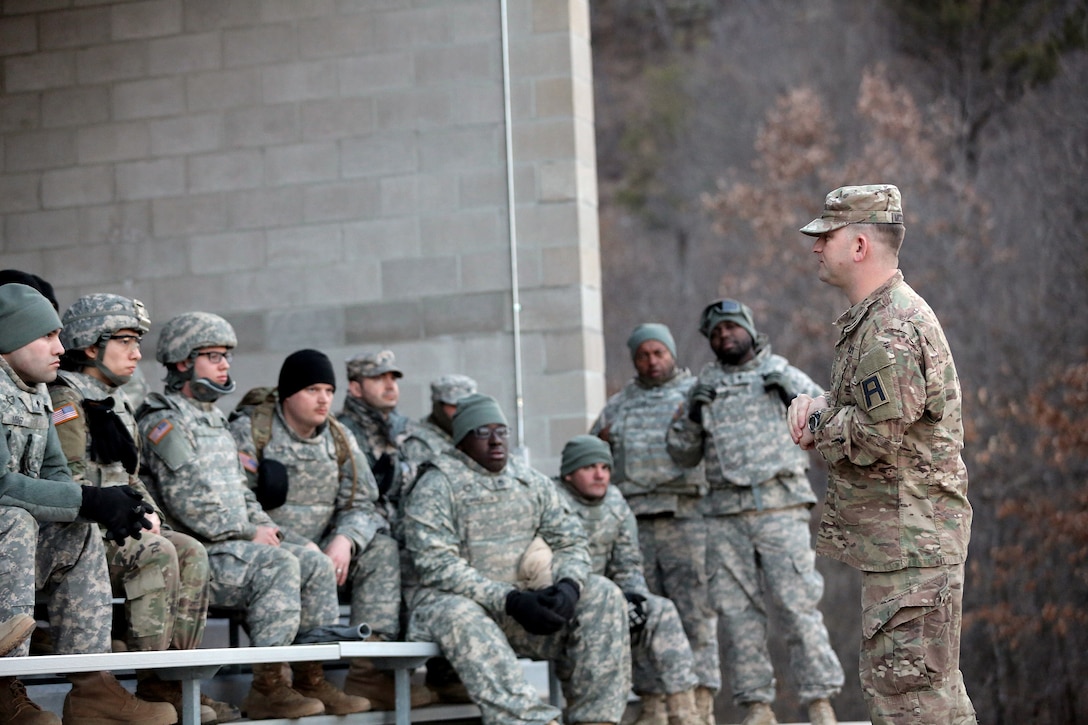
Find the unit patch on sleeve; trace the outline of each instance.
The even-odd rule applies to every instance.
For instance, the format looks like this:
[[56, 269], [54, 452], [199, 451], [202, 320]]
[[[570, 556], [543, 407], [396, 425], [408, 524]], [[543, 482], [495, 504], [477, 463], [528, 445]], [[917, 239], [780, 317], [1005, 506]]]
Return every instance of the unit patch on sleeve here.
[[856, 404], [865, 411], [874, 422], [890, 420], [901, 416], [901, 404], [898, 398], [893, 373], [893, 359], [885, 349], [881, 348], [868, 353], [860, 362], [857, 369], [855, 394]]
[[52, 423], [56, 426], [75, 419], [79, 417], [79, 413], [74, 404], [68, 403], [54, 410], [52, 414]]
[[150, 430], [147, 436], [149, 440], [152, 444], [157, 445], [172, 431], [173, 425], [170, 420], [164, 419], [158, 423], [155, 427]]

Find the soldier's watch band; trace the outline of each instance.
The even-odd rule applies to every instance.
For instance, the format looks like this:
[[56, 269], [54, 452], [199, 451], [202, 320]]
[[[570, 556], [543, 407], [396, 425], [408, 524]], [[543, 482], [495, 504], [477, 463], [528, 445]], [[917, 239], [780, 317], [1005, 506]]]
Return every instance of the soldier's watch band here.
[[815, 434], [820, 424], [822, 411], [818, 410], [810, 415], [808, 419], [808, 427], [811, 433]]

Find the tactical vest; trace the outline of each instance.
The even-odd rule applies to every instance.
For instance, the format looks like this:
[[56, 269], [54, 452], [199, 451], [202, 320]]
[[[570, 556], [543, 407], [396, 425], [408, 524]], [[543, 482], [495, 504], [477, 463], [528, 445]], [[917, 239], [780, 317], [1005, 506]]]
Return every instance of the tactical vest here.
[[[77, 393], [81, 407], [83, 400], [103, 400], [108, 397], [113, 399], [113, 409], [134, 441], [138, 441], [139, 435], [134, 412], [129, 404], [127, 397], [119, 388], [107, 389], [104, 384], [89, 376], [71, 371], [60, 371], [57, 379]], [[91, 438], [95, 432], [87, 427], [87, 448], [84, 459], [84, 477], [89, 485], [110, 486], [128, 484], [131, 478], [119, 460], [104, 465], [91, 459]]]

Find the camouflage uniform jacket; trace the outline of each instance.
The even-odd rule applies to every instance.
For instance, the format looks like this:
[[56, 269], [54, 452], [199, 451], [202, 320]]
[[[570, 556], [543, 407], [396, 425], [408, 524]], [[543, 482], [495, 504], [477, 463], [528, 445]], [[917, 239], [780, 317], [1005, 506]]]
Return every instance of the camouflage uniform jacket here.
[[76, 520], [82, 501], [81, 486], [73, 482], [51, 418], [51, 406], [45, 384], [27, 386], [4, 359], [0, 356], [0, 418], [4, 431], [0, 438], [0, 461], [4, 462], [0, 478], [0, 505], [27, 509], [37, 520], [68, 522]]
[[589, 432], [595, 436], [607, 427], [615, 464], [612, 479], [637, 515], [672, 513], [685, 518], [699, 515], [699, 498], [708, 491], [702, 464], [689, 468], [680, 467], [670, 456], [667, 450], [665, 434], [676, 410], [682, 405], [696, 379], [687, 369], [679, 369], [671, 379], [660, 385], [648, 386], [635, 377], [621, 391], [610, 398]]
[[92, 438], [96, 431], [89, 430], [83, 400], [101, 401], [109, 398], [113, 400], [113, 412], [118, 417], [139, 452], [139, 434], [134, 411], [123, 388], [110, 386], [89, 375], [61, 370], [56, 381], [48, 386], [54, 412], [53, 416], [60, 442], [68, 461], [68, 465], [75, 480], [98, 486], [130, 485], [141, 494], [146, 502], [153, 506], [161, 520], [162, 514], [153, 498], [137, 475], [127, 473], [120, 460], [102, 464], [95, 460], [92, 451]]
[[450, 449], [426, 464], [405, 503], [405, 539], [415, 574], [422, 588], [413, 597], [413, 606], [425, 602], [430, 589], [467, 597], [492, 613], [503, 613], [507, 593], [516, 586], [519, 560], [534, 538], [539, 535], [553, 550], [553, 574], [555, 579], [570, 578], [583, 587], [591, 570], [586, 535], [552, 481], [543, 474], [521, 466], [515, 478], [509, 465], [497, 474], [489, 472], [459, 450]]
[[172, 392], [164, 394], [151, 393], [137, 414], [140, 435], [145, 440], [146, 462], [149, 475], [148, 487], [164, 510], [166, 522], [175, 529], [193, 536], [205, 544], [239, 540], [249, 542], [255, 537], [258, 526], [276, 526], [275, 522], [262, 509], [248, 486], [235, 442], [228, 427], [226, 417], [214, 403], [202, 403]]
[[703, 459], [711, 491], [703, 504], [707, 515], [721, 515], [753, 510], [766, 510], [815, 503], [816, 498], [805, 475], [809, 457], [792, 442], [786, 420], [786, 406], [776, 389], [766, 389], [765, 384], [776, 379], [793, 395], [805, 393], [818, 397], [823, 390], [804, 373], [773, 353], [764, 335], [756, 341], [756, 356], [740, 366], [725, 365], [717, 361], [707, 363], [699, 373], [698, 383], [714, 386], [716, 398], [703, 408], [703, 423], [699, 424], [689, 420], [687, 401], [678, 412], [667, 433], [669, 454], [682, 465], [692, 466]]
[[372, 471], [379, 457], [385, 454], [389, 454], [395, 473], [394, 479], [388, 490], [379, 493], [379, 508], [383, 508], [386, 515], [393, 515], [404, 483], [404, 473], [402, 469], [399, 447], [405, 433], [407, 418], [394, 410], [387, 417], [361, 400], [348, 395], [345, 399], [343, 410], [337, 415], [337, 419], [355, 438], [361, 450], [365, 453], [368, 464]]
[[[448, 448], [453, 446], [452, 437], [428, 416], [418, 421], [408, 421], [403, 439], [400, 444], [400, 452], [405, 485], [409, 487], [418, 476], [423, 463], [434, 458]], [[402, 485], [401, 496], [406, 491]]]
[[892, 571], [908, 567], [926, 567], [964, 563], [969, 541], [972, 510], [966, 495], [968, 480], [962, 457], [963, 435], [960, 384], [948, 343], [933, 311], [899, 273], [840, 317], [836, 324], [840, 331], [833, 370], [829, 409], [823, 412], [815, 438], [816, 447], [829, 465], [829, 485], [817, 543], [817, 552], [866, 571]]
[[615, 486], [609, 486], [604, 497], [594, 500], [585, 497], [566, 481], [557, 478], [554, 483], [564, 495], [573, 511], [580, 519], [588, 538], [592, 573], [611, 579], [624, 593], [633, 592], [646, 597], [650, 594], [643, 570], [643, 561], [639, 544], [637, 525], [634, 514], [624, 497]]
[[[377, 532], [388, 529], [388, 523], [376, 512], [377, 488], [352, 435], [345, 436], [349, 446], [349, 459], [339, 468], [335, 441], [328, 422], [320, 426], [312, 438], [304, 438], [295, 433], [284, 420], [281, 406], [277, 401], [269, 439], [263, 450], [263, 457], [280, 461], [287, 468], [289, 484], [287, 499], [283, 505], [267, 513], [280, 526], [285, 541], [302, 545], [310, 542], [321, 544], [337, 534], [346, 536], [352, 543], [354, 551], [364, 551]], [[243, 412], [229, 423], [243, 461], [248, 457], [256, 461], [257, 455], [252, 432], [252, 419]]]

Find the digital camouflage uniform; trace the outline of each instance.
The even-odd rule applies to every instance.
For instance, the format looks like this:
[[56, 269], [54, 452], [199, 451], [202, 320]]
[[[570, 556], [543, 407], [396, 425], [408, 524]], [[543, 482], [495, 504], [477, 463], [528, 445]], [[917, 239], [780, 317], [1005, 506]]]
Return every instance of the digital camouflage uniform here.
[[[0, 408], [5, 433], [0, 438], [0, 461], [4, 462], [0, 486], [0, 621], [17, 614], [33, 615], [36, 589], [46, 594], [55, 653], [64, 654], [108, 652], [110, 648], [111, 600], [103, 541], [95, 524], [74, 523], [82, 503], [81, 486], [73, 482], [51, 419], [51, 407], [46, 385], [27, 386], [4, 359], [0, 357]], [[12, 656], [28, 655], [29, 640], [14, 649]]]
[[642, 631], [632, 637], [632, 681], [636, 693], [670, 694], [692, 689], [698, 684], [691, 649], [674, 603], [667, 598], [652, 594], [647, 587], [638, 540], [638, 531], [634, 515], [618, 489], [610, 485], [604, 497], [596, 500], [585, 497], [566, 481], [557, 478], [556, 484], [580, 519], [588, 537], [592, 572], [613, 581], [624, 593], [632, 593], [647, 597], [644, 606], [648, 619]]
[[962, 458], [963, 432], [959, 379], [949, 347], [936, 315], [899, 273], [841, 316], [828, 408], [822, 413], [814, 444], [829, 465], [829, 485], [817, 543], [818, 553], [840, 560], [863, 571], [861, 679], [873, 724], [918, 725], [925, 723], [975, 723], [975, 714], [958, 668], [964, 569], [973, 512], [966, 496], [968, 477]]
[[245, 609], [249, 638], [255, 646], [290, 645], [298, 632], [338, 623], [339, 611], [332, 561], [321, 552], [284, 541], [279, 547], [253, 542], [258, 526], [276, 526], [274, 520], [261, 508], [246, 481], [239, 454], [223, 413], [212, 403], [202, 403], [178, 393], [151, 394], [137, 415], [150, 475], [149, 488], [162, 507], [168, 524], [202, 541], [208, 550], [211, 572], [211, 605]]
[[[625, 599], [618, 588], [606, 579], [591, 574], [585, 535], [549, 478], [521, 467], [516, 479], [508, 468], [492, 474], [456, 448], [449, 450], [427, 465], [404, 504], [406, 544], [421, 587], [412, 594], [409, 639], [436, 642], [460, 676], [487, 725], [502, 723], [546, 723], [560, 718], [560, 711], [542, 702], [536, 690], [526, 682], [515, 659], [520, 656], [554, 661], [564, 688], [569, 722], [619, 723], [631, 682]], [[554, 551], [553, 573], [556, 580], [570, 578], [581, 587], [574, 620], [555, 635], [532, 636], [505, 611], [505, 601], [516, 580], [519, 560], [535, 536], [541, 537]]]
[[644, 570], [650, 591], [673, 601], [683, 623], [695, 661], [695, 673], [701, 686], [716, 692], [721, 688], [717, 619], [709, 600], [706, 562], [707, 528], [701, 509], [701, 501], [707, 489], [702, 464], [686, 469], [676, 464], [666, 450], [665, 433], [678, 407], [683, 404], [695, 378], [687, 369], [677, 368], [675, 375], [660, 385], [648, 386], [636, 377], [609, 399], [589, 433], [597, 435], [607, 426], [614, 462], [611, 482], [619, 488], [636, 517]]
[[807, 456], [792, 443], [786, 421], [786, 406], [772, 380], [794, 395], [801, 393], [818, 395], [823, 391], [806, 375], [772, 352], [764, 334], [755, 338], [755, 358], [738, 366], [708, 362], [700, 372], [697, 383], [713, 386], [717, 397], [702, 409], [702, 425], [689, 420], [687, 401], [677, 414], [667, 434], [669, 453], [681, 464], [690, 466], [703, 461], [710, 490], [704, 502], [708, 525], [708, 563], [711, 599], [731, 640], [726, 657], [735, 704], [773, 703], [777, 685], [767, 649], [766, 589], [780, 607], [789, 651], [790, 669], [803, 702], [834, 696], [842, 688], [844, 673], [829, 639], [818, 604], [823, 592], [823, 578], [815, 568], [808, 514], [816, 499], [806, 476]]
[[[353, 553], [349, 576], [351, 587], [351, 623], [367, 623], [373, 632], [394, 639], [398, 633], [401, 602], [399, 560], [395, 541], [389, 536], [388, 523], [376, 512], [377, 486], [352, 435], [344, 435], [349, 447], [348, 459], [339, 467], [337, 448], [329, 423], [321, 425], [310, 439], [301, 437], [286, 424], [281, 406], [277, 401], [268, 441], [263, 450], [263, 458], [280, 461], [287, 468], [289, 484], [286, 503], [267, 512], [283, 533], [285, 542], [300, 545], [312, 542], [323, 548], [338, 534], [351, 540]], [[252, 428], [253, 419], [244, 413], [233, 417], [230, 426], [240, 453], [255, 459], [257, 455]]]
[[380, 456], [389, 455], [394, 472], [393, 482], [387, 490], [379, 492], [378, 509], [391, 520], [395, 518], [401, 490], [405, 482], [405, 470], [401, 460], [400, 446], [406, 434], [408, 419], [394, 410], [387, 416], [364, 401], [349, 395], [345, 398], [343, 410], [337, 416], [338, 421], [351, 432], [363, 453], [368, 466], [372, 471]]
[[[209, 570], [207, 553], [199, 542], [184, 534], [163, 528], [160, 535], [145, 531], [139, 540], [127, 539], [121, 547], [111, 540], [105, 542], [112, 587], [125, 598], [127, 630], [126, 644], [133, 650], [193, 649], [200, 645], [206, 620]], [[155, 503], [137, 476], [126, 471], [121, 461], [102, 463], [95, 459], [83, 401], [112, 401], [112, 410], [136, 445], [139, 435], [133, 410], [124, 391], [83, 373], [60, 372], [56, 382], [49, 386], [58, 436], [75, 480], [96, 486], [131, 485], [154, 507]], [[160, 520], [163, 513], [156, 507]]]
[[418, 421], [408, 421], [399, 449], [406, 486], [410, 486], [417, 476], [423, 463], [434, 458], [453, 445], [451, 436], [433, 421], [431, 415]]

